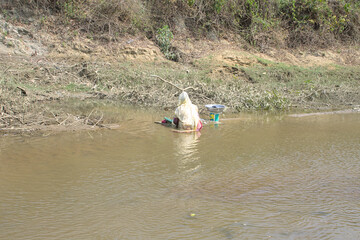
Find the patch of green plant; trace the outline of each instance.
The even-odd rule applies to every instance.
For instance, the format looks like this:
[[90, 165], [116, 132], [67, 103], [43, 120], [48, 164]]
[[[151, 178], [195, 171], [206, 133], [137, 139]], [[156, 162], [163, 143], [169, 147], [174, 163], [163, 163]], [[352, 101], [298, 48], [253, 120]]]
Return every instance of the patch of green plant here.
[[270, 65], [275, 64], [275, 63], [269, 60], [258, 57], [255, 57], [259, 63], [265, 66], [266, 66]]
[[188, 0], [187, 2], [190, 7], [191, 7], [195, 4], [195, 0]]
[[214, 5], [215, 11], [219, 14], [227, 0], [215, 0]]
[[82, 3], [81, 1], [71, 0], [67, 0], [65, 1], [57, 1], [58, 6], [60, 7], [66, 18], [71, 19], [80, 19], [78, 20], [84, 19], [86, 18], [86, 14], [82, 9]]
[[89, 87], [84, 85], [74, 84], [76, 83], [71, 83], [65, 86], [65, 90], [73, 92], [84, 92], [89, 91], [92, 89]]
[[8, 31], [5, 29], [3, 29], [2, 32], [2, 37], [5, 38], [8, 36]]
[[156, 39], [161, 51], [165, 56], [167, 59], [175, 61], [177, 60], [177, 58], [176, 54], [172, 51], [172, 47], [171, 42], [174, 37], [174, 36], [170, 29], [168, 25], [166, 25], [157, 30]]
[[10, 16], [8, 11], [6, 9], [2, 9], [2, 13], [3, 15], [7, 22], [8, 21], [10, 20]]
[[359, 14], [359, 10], [356, 6], [353, 1], [343, 0], [336, 1], [316, 0], [294, 0], [286, 1], [282, 0], [280, 12], [289, 19], [291, 24], [296, 28], [300, 28], [305, 25], [309, 25], [315, 30], [320, 30], [332, 32], [337, 34], [341, 34], [347, 27], [351, 20], [352, 16]]

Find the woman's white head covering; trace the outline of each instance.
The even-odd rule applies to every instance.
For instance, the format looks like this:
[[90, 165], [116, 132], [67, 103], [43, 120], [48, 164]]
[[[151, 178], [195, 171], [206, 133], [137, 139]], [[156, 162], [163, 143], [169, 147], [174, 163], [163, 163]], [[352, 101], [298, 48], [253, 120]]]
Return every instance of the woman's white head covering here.
[[183, 125], [190, 126], [195, 130], [200, 119], [198, 114], [198, 110], [197, 106], [193, 105], [187, 93], [186, 92], [182, 92], [179, 97], [179, 103], [177, 108], [175, 111], [176, 116], [177, 116]]
[[179, 101], [178, 106], [180, 106], [180, 105], [188, 103], [188, 104], [192, 104], [190, 99], [187, 93], [188, 92], [182, 92], [179, 96]]

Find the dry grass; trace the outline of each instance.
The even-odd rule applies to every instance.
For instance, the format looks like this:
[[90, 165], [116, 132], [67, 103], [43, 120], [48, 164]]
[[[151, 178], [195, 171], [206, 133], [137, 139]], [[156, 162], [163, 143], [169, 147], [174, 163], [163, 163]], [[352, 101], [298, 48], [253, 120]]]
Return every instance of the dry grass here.
[[101, 109], [95, 106], [75, 108], [68, 107], [67, 101], [72, 98], [76, 101], [82, 101], [86, 99], [105, 99], [122, 103], [167, 110], [173, 110], [177, 104], [177, 99], [182, 89], [186, 89], [192, 100], [202, 111], [205, 104], [218, 103], [226, 105], [231, 112], [261, 110], [282, 111], [296, 107], [301, 109], [308, 108], [345, 108], [350, 106], [359, 105], [360, 79], [359, 69], [355, 67], [336, 67], [329, 69], [327, 67], [309, 68], [273, 63], [262, 60], [257, 64], [245, 67], [232, 66], [240, 70], [220, 76], [215, 75], [209, 70], [213, 67], [204, 63], [186, 66], [171, 62], [149, 63], [114, 62], [110, 64], [100, 61], [71, 64], [66, 61], [55, 62], [50, 61], [34, 62], [29, 59], [12, 58], [12, 60], [1, 58], [6, 64], [1, 66], [0, 73], [0, 128], [5, 129], [56, 125], [70, 127], [86, 125], [100, 127], [111, 122]]

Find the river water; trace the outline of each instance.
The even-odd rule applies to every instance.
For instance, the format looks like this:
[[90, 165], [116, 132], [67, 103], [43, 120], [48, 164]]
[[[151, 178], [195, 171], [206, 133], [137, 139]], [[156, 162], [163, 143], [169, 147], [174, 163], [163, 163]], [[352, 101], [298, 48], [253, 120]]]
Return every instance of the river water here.
[[35, 136], [0, 136], [0, 239], [22, 240], [47, 239], [246, 239], [360, 239], [360, 114], [329, 115], [297, 118], [287, 116], [241, 115], [232, 120], [221, 119], [224, 124], [204, 126], [201, 135], [173, 133], [169, 128], [152, 123], [162, 117], [158, 113], [138, 112], [129, 117], [125, 114], [117, 130], [69, 132], [50, 134], [46, 133]]

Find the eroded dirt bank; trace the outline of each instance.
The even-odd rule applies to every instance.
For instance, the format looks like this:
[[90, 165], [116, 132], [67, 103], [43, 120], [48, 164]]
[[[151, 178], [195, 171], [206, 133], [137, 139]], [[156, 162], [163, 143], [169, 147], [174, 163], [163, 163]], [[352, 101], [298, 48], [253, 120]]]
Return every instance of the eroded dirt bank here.
[[88, 99], [98, 99], [104, 101], [113, 101], [168, 110], [175, 108], [180, 90], [186, 88], [192, 99], [202, 109], [203, 104], [216, 103], [226, 104], [229, 111], [237, 112], [258, 110], [277, 111], [300, 109], [310, 109], [320, 111], [338, 109], [357, 109], [360, 104], [360, 52], [357, 46], [335, 49], [319, 50], [295, 49], [268, 49], [264, 53], [243, 44], [223, 39], [212, 40], [174, 39], [173, 44], [181, 55], [181, 60], [177, 62], [166, 60], [157, 45], [144, 37], [127, 36], [116, 42], [100, 42], [76, 35], [64, 37], [46, 29], [39, 30], [38, 25], [8, 21], [0, 14], [0, 25], [2, 32], [0, 43], [0, 129], [4, 131], [18, 130], [41, 129], [56, 126], [62, 129], [75, 129], [109, 127], [113, 122], [96, 107], [83, 109], [78, 108], [64, 107], [71, 98], [80, 101]]

